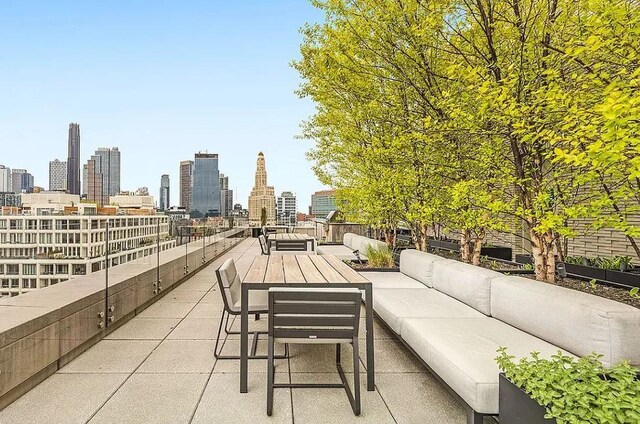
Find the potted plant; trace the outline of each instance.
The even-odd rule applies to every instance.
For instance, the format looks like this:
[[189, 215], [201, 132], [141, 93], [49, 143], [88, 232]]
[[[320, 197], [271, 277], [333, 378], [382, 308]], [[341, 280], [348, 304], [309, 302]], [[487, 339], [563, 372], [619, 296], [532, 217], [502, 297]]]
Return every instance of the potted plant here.
[[639, 370], [624, 362], [610, 368], [605, 368], [600, 360], [600, 355], [594, 354], [578, 359], [564, 355], [560, 352], [549, 359], [544, 359], [536, 352], [532, 352], [531, 358], [523, 358], [516, 363], [513, 356], [508, 355], [506, 348], [500, 348], [497, 363], [503, 373], [500, 377], [499, 390], [500, 403], [499, 408], [500, 424], [525, 423], [529, 424], [548, 423], [566, 424], [575, 423], [605, 423], [616, 424], [640, 422], [640, 382], [638, 378]]

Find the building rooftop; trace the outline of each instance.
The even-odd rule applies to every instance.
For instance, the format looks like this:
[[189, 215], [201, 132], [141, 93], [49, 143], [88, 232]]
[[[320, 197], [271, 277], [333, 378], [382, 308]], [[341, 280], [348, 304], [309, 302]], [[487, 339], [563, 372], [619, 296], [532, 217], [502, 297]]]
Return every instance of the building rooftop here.
[[[393, 423], [466, 423], [465, 410], [390, 331], [377, 322], [375, 328], [376, 370], [376, 391], [365, 391], [366, 378], [362, 378], [362, 415], [356, 418], [342, 389], [278, 389], [275, 393], [274, 416], [266, 416], [266, 360], [251, 360], [249, 368], [249, 394], [239, 394], [239, 361], [231, 360], [216, 361], [213, 354], [216, 333], [223, 304], [214, 279], [214, 271], [227, 257], [235, 258], [240, 273], [246, 272], [253, 258], [261, 252], [256, 239], [247, 239], [200, 271], [102, 340], [0, 412], [0, 423], [201, 423], [224, 422], [247, 423], [275, 422], [280, 423], [343, 423], [350, 422]], [[340, 382], [335, 369], [332, 346], [292, 346], [290, 358], [276, 362], [276, 382]], [[223, 354], [239, 353], [239, 336], [228, 336], [224, 341]], [[266, 324], [264, 320], [249, 323], [251, 329]], [[349, 355], [344, 355], [345, 370], [350, 371]], [[362, 372], [367, 361], [362, 361], [365, 349], [361, 349]], [[265, 351], [266, 343], [260, 342], [258, 349]]]

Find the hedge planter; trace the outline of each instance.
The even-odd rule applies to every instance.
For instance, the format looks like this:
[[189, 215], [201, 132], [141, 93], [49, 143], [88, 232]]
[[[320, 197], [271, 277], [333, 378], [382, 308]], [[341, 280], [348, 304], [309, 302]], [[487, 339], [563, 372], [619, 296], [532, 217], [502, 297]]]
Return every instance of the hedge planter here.
[[569, 263], [565, 263], [565, 266], [567, 273], [586, 278], [591, 279], [602, 280], [606, 280], [606, 270], [604, 269], [590, 266], [574, 264]]
[[545, 408], [540, 405], [525, 392], [510, 381], [502, 374], [499, 375], [499, 414], [500, 424], [543, 424], [556, 423], [556, 419], [548, 419], [544, 418], [545, 412]]
[[625, 271], [627, 272], [612, 270], [605, 270], [605, 280], [614, 283], [625, 285], [631, 287], [640, 287], [640, 273]]
[[459, 252], [460, 250], [460, 246], [458, 242], [446, 241], [441, 240], [429, 239], [428, 242], [428, 246], [432, 248], [442, 249], [447, 250], [454, 252]]
[[528, 254], [516, 254], [515, 257], [515, 262], [526, 265], [533, 265], [533, 258]]
[[481, 248], [481, 256], [487, 256], [491, 258], [502, 259], [502, 260], [511, 261], [512, 259], [512, 249], [508, 247], [498, 246], [490, 246], [492, 247], [486, 246]]

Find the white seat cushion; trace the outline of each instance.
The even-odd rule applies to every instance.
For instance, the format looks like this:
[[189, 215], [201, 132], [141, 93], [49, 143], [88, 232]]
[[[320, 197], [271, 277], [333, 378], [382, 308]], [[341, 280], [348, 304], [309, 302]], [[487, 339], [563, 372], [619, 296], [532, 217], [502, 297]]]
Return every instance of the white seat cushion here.
[[435, 261], [433, 264], [433, 288], [459, 300], [487, 315], [491, 315], [491, 279], [503, 277], [503, 274], [487, 269], [469, 264], [456, 261]]
[[519, 358], [527, 356], [533, 351], [540, 352], [541, 357], [549, 357], [561, 350], [553, 345], [490, 317], [465, 319], [428, 319], [414, 318], [406, 319], [402, 327], [402, 337], [425, 362], [439, 376], [470, 406], [479, 413], [498, 414], [498, 383], [499, 369], [495, 360], [498, 348], [502, 346], [507, 347], [509, 354]]
[[395, 289], [373, 289], [374, 303], [374, 310], [396, 334], [401, 334], [403, 323], [406, 318], [451, 318], [449, 319], [483, 317], [481, 313], [466, 305], [454, 299], [435, 290], [422, 286], [421, 288]]
[[372, 284], [374, 291], [378, 289], [394, 288], [399, 289], [405, 289], [410, 288], [419, 289], [426, 288], [423, 284], [401, 272], [381, 272], [368, 271], [362, 273]]
[[[357, 261], [357, 257], [353, 254], [353, 250], [343, 245], [323, 245], [316, 248], [316, 253], [320, 255], [333, 255], [337, 256], [340, 260], [346, 260]], [[360, 255], [362, 259], [366, 259], [366, 256], [360, 251]]]
[[422, 251], [411, 249], [404, 249], [400, 255], [400, 271], [405, 274], [419, 281], [428, 287], [433, 287], [432, 275], [433, 273], [433, 264], [436, 262], [448, 262], [448, 259]]
[[564, 348], [579, 356], [584, 356], [594, 352], [603, 355], [602, 360], [605, 366], [612, 366], [625, 359], [633, 365], [640, 366], [640, 310], [631, 306], [585, 293], [520, 277], [510, 276], [492, 280], [492, 316], [520, 329]]

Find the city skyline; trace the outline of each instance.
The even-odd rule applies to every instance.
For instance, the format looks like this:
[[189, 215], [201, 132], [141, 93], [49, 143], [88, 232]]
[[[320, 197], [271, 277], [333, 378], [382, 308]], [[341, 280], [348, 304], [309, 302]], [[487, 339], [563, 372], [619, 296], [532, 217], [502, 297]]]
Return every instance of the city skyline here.
[[179, 161], [193, 158], [193, 152], [206, 151], [218, 153], [235, 197], [244, 204], [253, 185], [254, 157], [261, 150], [270, 158], [270, 181], [278, 191], [289, 190], [297, 193], [303, 210], [312, 192], [323, 187], [316, 179], [305, 156], [313, 144], [293, 138], [300, 133], [299, 123], [313, 112], [312, 103], [298, 99], [294, 92], [299, 86], [298, 75], [288, 66], [292, 57], [297, 57], [301, 37], [297, 31], [305, 22], [321, 20], [320, 14], [306, 2], [293, 0], [278, 2], [187, 4], [165, 4], [157, 9], [135, 4], [116, 10], [105, 4], [59, 3], [11, 4], [3, 12], [6, 19], [0, 31], [5, 59], [13, 64], [5, 73], [0, 85], [10, 102], [0, 102], [0, 141], [5, 147], [0, 163], [11, 168], [28, 169], [34, 176], [36, 186], [48, 187], [48, 162], [53, 158], [67, 159], [68, 124], [76, 121], [81, 126], [80, 171], [97, 147], [118, 146], [122, 152], [122, 190], [148, 185], [157, 194], [159, 177], [167, 173], [172, 181], [171, 205], [178, 205]]

